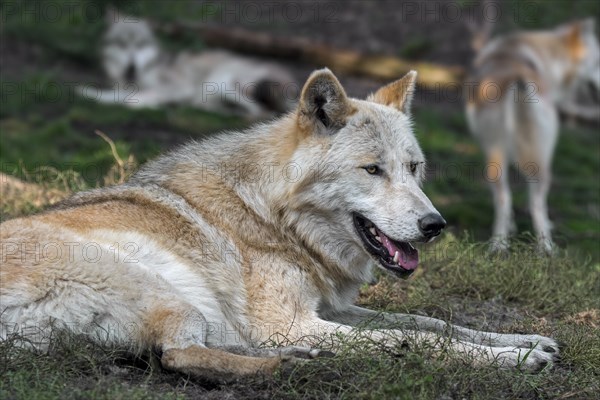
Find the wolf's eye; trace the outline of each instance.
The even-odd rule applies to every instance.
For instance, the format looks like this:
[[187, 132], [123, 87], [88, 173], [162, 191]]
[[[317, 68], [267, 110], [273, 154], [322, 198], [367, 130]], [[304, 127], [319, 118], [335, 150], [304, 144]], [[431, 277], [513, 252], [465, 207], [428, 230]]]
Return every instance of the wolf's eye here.
[[414, 175], [416, 172], [418, 164], [417, 162], [411, 162], [410, 164], [409, 162], [409, 167], [410, 173]]
[[363, 167], [369, 174], [373, 175], [377, 175], [381, 174], [381, 169], [376, 165], [373, 164]]

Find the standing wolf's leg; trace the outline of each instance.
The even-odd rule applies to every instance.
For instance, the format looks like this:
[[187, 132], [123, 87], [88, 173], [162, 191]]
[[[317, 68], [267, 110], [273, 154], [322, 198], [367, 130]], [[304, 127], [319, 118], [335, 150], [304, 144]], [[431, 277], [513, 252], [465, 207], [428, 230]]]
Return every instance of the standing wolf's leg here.
[[552, 226], [548, 216], [547, 198], [551, 182], [551, 164], [558, 134], [559, 124], [557, 110], [551, 101], [540, 95], [536, 102], [522, 105], [527, 108], [527, 117], [523, 122], [527, 128], [520, 132], [520, 137], [525, 138], [523, 144], [518, 147], [519, 168], [525, 177], [529, 187], [529, 208], [540, 251], [552, 254], [554, 247], [551, 235]]
[[509, 177], [508, 164], [503, 150], [498, 147], [494, 147], [487, 153], [486, 178], [492, 190], [495, 212], [491, 245], [493, 251], [500, 251], [508, 249], [508, 238], [513, 225], [512, 202], [512, 196], [509, 184]]
[[551, 182], [551, 174], [547, 166], [542, 166], [537, 178], [529, 182], [529, 206], [538, 242], [538, 246], [540, 250], [549, 254], [552, 253], [554, 247], [551, 235], [551, 223], [548, 215], [547, 198]]

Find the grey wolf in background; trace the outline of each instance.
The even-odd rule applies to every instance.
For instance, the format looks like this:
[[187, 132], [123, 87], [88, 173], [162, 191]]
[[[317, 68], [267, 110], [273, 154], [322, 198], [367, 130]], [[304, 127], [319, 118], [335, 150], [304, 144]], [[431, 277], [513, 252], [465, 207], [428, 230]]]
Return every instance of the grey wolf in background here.
[[[237, 115], [253, 119], [266, 118], [289, 111], [295, 106], [299, 87], [288, 71], [278, 65], [242, 57], [225, 51], [213, 50], [195, 54], [185, 52], [170, 56], [162, 51], [149, 23], [142, 19], [122, 15], [114, 9], [107, 8], [108, 28], [103, 38], [102, 51], [102, 65], [114, 88], [99, 92], [95, 99], [101, 102], [118, 103], [133, 107], [156, 107], [171, 103], [185, 104], [214, 112]], [[87, 95], [91, 95], [92, 91], [87, 90]]]
[[584, 111], [574, 102], [576, 90], [583, 84], [591, 84], [596, 93], [600, 93], [600, 49], [594, 30], [595, 24], [593, 19], [563, 25], [551, 31], [529, 32], [519, 32], [496, 38], [483, 46], [475, 60], [473, 73], [467, 80], [476, 89], [467, 94], [467, 116], [471, 131], [481, 144], [487, 158], [487, 169], [493, 195], [495, 211], [492, 241], [492, 250], [503, 250], [507, 249], [509, 234], [514, 228], [508, 169], [511, 163], [515, 163], [527, 180], [529, 188], [529, 207], [540, 250], [551, 254], [554, 248], [551, 233], [551, 223], [548, 216], [547, 197], [551, 182], [551, 164], [558, 133], [559, 123], [557, 107], [574, 110], [583, 115]]
[[[39, 215], [3, 222], [1, 232], [1, 337], [7, 337], [10, 328], [36, 333], [28, 327], [65, 329], [137, 348], [156, 347], [161, 353], [164, 368], [222, 381], [259, 373], [270, 374], [284, 362], [323, 355], [314, 347], [327, 338], [334, 350], [343, 336], [361, 335], [382, 346], [394, 347], [411, 338], [439, 353], [445, 346], [462, 355], [474, 355], [474, 362], [535, 370], [551, 362], [558, 353], [557, 342], [543, 336], [487, 333], [449, 325], [433, 318], [376, 312], [352, 305], [362, 283], [370, 281], [375, 266], [395, 276], [406, 277], [418, 267], [418, 252], [410, 242], [427, 242], [439, 235], [446, 223], [421, 189], [426, 160], [412, 132], [409, 110], [417, 75], [415, 71], [377, 91], [366, 100], [350, 99], [329, 69], [314, 71], [303, 87], [297, 110], [274, 121], [240, 132], [219, 135], [183, 147], [147, 164], [126, 184], [79, 193], [56, 208]], [[279, 333], [296, 345], [279, 348], [259, 348], [261, 343], [276, 341]], [[34, 250], [52, 247], [60, 250], [45, 258]], [[43, 347], [43, 340], [31, 337], [29, 342]], [[363, 330], [368, 321], [380, 329]]]

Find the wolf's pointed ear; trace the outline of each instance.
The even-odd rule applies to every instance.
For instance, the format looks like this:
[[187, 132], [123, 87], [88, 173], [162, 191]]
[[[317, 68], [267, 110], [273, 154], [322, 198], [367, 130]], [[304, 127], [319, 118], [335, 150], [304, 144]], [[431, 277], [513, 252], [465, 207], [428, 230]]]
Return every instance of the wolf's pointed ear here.
[[558, 27], [556, 30], [569, 40], [577, 39], [580, 35], [593, 34], [595, 33], [596, 22], [593, 17], [591, 17], [563, 24]]
[[586, 51], [585, 43], [583, 37], [590, 34], [594, 34], [595, 23], [594, 23], [593, 19], [587, 19], [578, 21], [562, 25], [558, 28], [558, 32], [564, 40], [569, 54], [574, 60], [578, 61], [584, 58]]
[[299, 105], [299, 122], [303, 127], [307, 127], [316, 125], [319, 131], [329, 131], [336, 130], [344, 126], [346, 121], [346, 117], [351, 113], [352, 107], [342, 86], [332, 72], [329, 69], [325, 68], [313, 72], [306, 81], [301, 93]]
[[410, 114], [410, 108], [415, 89], [417, 78], [417, 72], [411, 69], [404, 77], [381, 88], [376, 92], [368, 97], [367, 100], [373, 102], [397, 108], [400, 111], [406, 114]]

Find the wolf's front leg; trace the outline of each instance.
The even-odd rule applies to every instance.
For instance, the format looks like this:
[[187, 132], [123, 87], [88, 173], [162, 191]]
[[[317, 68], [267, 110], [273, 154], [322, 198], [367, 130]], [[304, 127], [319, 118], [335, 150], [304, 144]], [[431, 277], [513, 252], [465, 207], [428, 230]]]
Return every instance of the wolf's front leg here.
[[354, 326], [378, 328], [392, 328], [429, 331], [429, 332], [446, 333], [459, 340], [476, 344], [494, 347], [516, 347], [528, 349], [532, 348], [558, 354], [559, 346], [555, 340], [539, 335], [503, 334], [492, 332], [479, 331], [450, 324], [444, 321], [434, 318], [416, 315], [394, 313], [378, 312], [353, 305], [343, 310], [328, 313], [325, 317], [334, 321]]
[[[458, 327], [454, 327], [439, 320], [425, 317], [418, 317], [411, 321], [411, 316], [399, 314], [388, 314], [387, 319], [397, 318], [408, 326], [412, 323], [412, 330], [396, 329], [362, 329], [327, 321], [313, 322], [313, 329], [333, 338], [345, 337], [371, 340], [378, 344], [393, 348], [413, 345], [430, 350], [434, 355], [440, 355], [446, 350], [470, 357], [475, 365], [481, 365], [496, 364], [502, 367], [517, 367], [527, 370], [539, 370], [552, 363], [558, 354], [558, 348], [544, 348], [529, 344], [523, 348], [514, 344], [520, 335], [503, 335], [480, 332]], [[493, 337], [494, 345], [479, 344], [461, 340], [463, 338], [472, 338], [473, 334], [481, 342]], [[448, 336], [439, 334], [449, 327], [457, 330], [461, 334]], [[357, 321], [357, 316], [363, 309], [357, 308], [353, 314], [346, 314], [343, 318], [347, 318]]]

